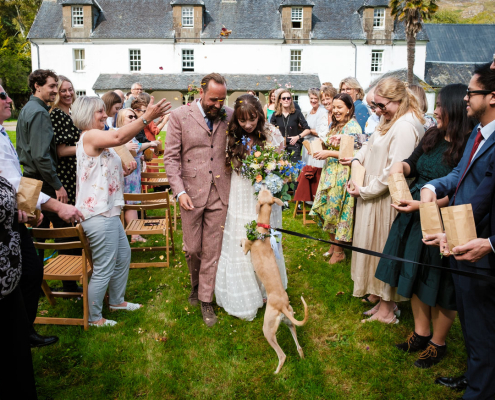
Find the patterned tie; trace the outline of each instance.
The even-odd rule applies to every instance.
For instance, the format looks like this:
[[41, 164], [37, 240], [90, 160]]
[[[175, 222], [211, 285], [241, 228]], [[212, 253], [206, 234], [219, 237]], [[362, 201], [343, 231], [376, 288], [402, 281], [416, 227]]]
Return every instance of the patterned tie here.
[[480, 127], [478, 127], [477, 135], [471, 152], [469, 160], [463, 174], [462, 175], [457, 185], [454, 196], [453, 205], [455, 204], [455, 197], [459, 188], [460, 185], [466, 173], [475, 154], [483, 138]]
[[0, 133], [2, 133], [2, 135], [8, 137], [7, 133], [4, 127], [2, 126], [0, 130]]

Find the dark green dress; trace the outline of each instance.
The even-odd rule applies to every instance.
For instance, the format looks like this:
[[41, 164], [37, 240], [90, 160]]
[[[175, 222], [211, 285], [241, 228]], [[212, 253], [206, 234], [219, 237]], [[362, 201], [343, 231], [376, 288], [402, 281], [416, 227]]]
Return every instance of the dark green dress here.
[[[410, 299], [414, 293], [423, 303], [433, 307], [439, 305], [445, 309], [456, 310], [454, 287], [452, 277], [450, 273], [431, 268], [384, 259], [381, 258], [374, 277], [397, 288], [397, 293]], [[419, 211], [412, 213], [399, 213], [391, 228], [383, 253], [400, 257], [410, 260], [440, 266], [449, 267], [448, 258], [441, 259], [439, 248], [435, 246], [426, 246], [422, 241], [422, 235]], [[420, 192], [422, 187], [430, 181], [447, 175], [453, 169], [443, 161], [443, 154], [449, 143], [442, 139], [427, 155], [422, 151], [422, 140], [409, 159], [405, 160], [411, 167], [410, 177], [416, 178], [410, 187], [410, 191], [414, 200], [420, 200]]]

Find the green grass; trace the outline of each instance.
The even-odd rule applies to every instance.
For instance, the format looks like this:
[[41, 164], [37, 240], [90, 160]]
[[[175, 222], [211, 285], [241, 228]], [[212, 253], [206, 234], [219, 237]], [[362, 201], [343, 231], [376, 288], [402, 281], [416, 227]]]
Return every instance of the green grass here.
[[10, 139], [14, 146], [15, 148], [16, 142], [16, 132], [14, 131], [7, 131], [7, 133]]
[[[170, 267], [130, 271], [126, 299], [144, 304], [143, 309], [133, 313], [104, 311], [104, 316], [119, 321], [116, 327], [85, 330], [79, 327], [57, 326], [38, 326], [39, 333], [59, 335], [61, 341], [54, 346], [32, 350], [40, 399], [138, 399], [184, 399], [188, 398], [255, 399], [289, 398], [297, 399], [454, 399], [459, 395], [432, 383], [437, 376], [462, 374], [465, 364], [464, 344], [458, 320], [449, 335], [449, 354], [443, 362], [429, 370], [421, 370], [413, 366], [417, 354], [407, 355], [395, 349], [393, 344], [404, 340], [414, 327], [409, 303], [400, 304], [403, 313], [399, 325], [361, 324], [361, 313], [368, 308], [352, 295], [349, 260], [330, 267], [320, 256], [328, 248], [323, 244], [288, 236], [283, 241], [289, 284], [288, 293], [299, 320], [302, 316], [303, 309], [300, 299], [302, 294], [309, 306], [309, 319], [306, 325], [297, 329], [300, 343], [307, 358], [300, 360], [288, 328], [281, 325], [276, 338], [288, 357], [280, 375], [273, 374], [278, 361], [275, 353], [265, 340], [262, 331], [264, 309], [259, 310], [254, 322], [244, 322], [228, 315], [221, 309], [215, 308], [220, 321], [210, 329], [203, 324], [199, 307], [191, 307], [187, 301], [190, 286], [187, 265], [182, 251], [181, 230], [175, 232], [176, 252]], [[39, 309], [46, 316], [81, 317], [82, 301], [59, 300], [53, 308], [42, 298]], [[284, 228], [304, 232], [319, 237], [325, 237], [315, 225], [303, 226], [300, 217], [295, 221], [287, 210], [284, 214]], [[133, 253], [133, 259], [143, 261], [152, 257], [151, 253]], [[148, 239], [157, 245], [165, 242], [159, 235]]]

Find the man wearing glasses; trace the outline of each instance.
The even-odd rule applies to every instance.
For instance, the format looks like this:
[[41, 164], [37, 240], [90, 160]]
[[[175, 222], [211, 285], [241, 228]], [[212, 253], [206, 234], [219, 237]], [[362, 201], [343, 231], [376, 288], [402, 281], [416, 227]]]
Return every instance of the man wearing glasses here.
[[[447, 176], [431, 181], [421, 189], [421, 202], [431, 202], [446, 196], [450, 199], [450, 205], [472, 204], [476, 220], [477, 234], [481, 237], [466, 244], [453, 249], [454, 256], [449, 263], [452, 269], [482, 273], [495, 276], [495, 260], [494, 247], [488, 237], [494, 234], [495, 226], [490, 226], [489, 219], [494, 219], [493, 195], [487, 199], [486, 194], [487, 189], [493, 191], [493, 185], [482, 183], [483, 179], [491, 178], [493, 167], [492, 157], [495, 150], [495, 69], [493, 64], [488, 63], [476, 67], [465, 97], [468, 116], [480, 121], [473, 131], [467, 143], [462, 159], [454, 170]], [[467, 388], [462, 399], [492, 399], [495, 395], [495, 313], [495, 303], [494, 299], [495, 285], [484, 281], [453, 274], [456, 296], [456, 303], [463, 332], [468, 357], [466, 374], [456, 378], [437, 378], [436, 383], [460, 390]], [[443, 237], [439, 247], [445, 247], [445, 238]], [[480, 214], [479, 210], [484, 207], [487, 211]]]

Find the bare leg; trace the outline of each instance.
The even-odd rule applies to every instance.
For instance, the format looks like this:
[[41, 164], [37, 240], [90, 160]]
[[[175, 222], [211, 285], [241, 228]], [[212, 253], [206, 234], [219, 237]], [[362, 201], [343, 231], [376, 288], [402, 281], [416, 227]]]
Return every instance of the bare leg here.
[[429, 336], [431, 331], [430, 328], [430, 323], [432, 316], [432, 308], [426, 304], [421, 301], [414, 293], [411, 299], [411, 305], [413, 313], [415, 325], [415, 331], [418, 335], [423, 336]]
[[431, 315], [433, 327], [433, 336], [431, 340], [433, 343], [441, 346], [445, 345], [445, 341], [449, 331], [455, 319], [456, 311], [444, 309], [438, 305], [435, 307], [431, 308]]
[[[334, 250], [334, 245], [331, 245], [327, 253], [330, 257], [333, 253], [335, 249]], [[335, 234], [331, 233], [329, 235], [330, 241], [335, 241]]]
[[378, 311], [370, 318], [366, 320], [366, 319], [361, 322], [372, 321], [377, 320], [384, 323], [390, 323], [394, 322], [395, 318], [394, 310], [396, 305], [394, 301], [385, 301], [381, 298]]
[[[338, 246], [334, 246], [333, 253], [333, 254], [329, 262], [330, 265], [332, 265], [342, 261], [345, 260], [345, 254], [342, 248]], [[334, 241], [337, 243], [346, 243], [336, 240]]]
[[277, 342], [276, 337], [276, 333], [278, 328], [281, 321], [281, 318], [278, 311], [273, 309], [268, 303], [265, 313], [264, 318], [263, 331], [264, 335], [268, 342], [276, 352], [279, 359], [279, 362], [275, 374], [279, 373], [285, 361], [286, 356], [281, 348]]
[[[304, 358], [304, 353], [297, 339], [296, 326], [294, 326], [290, 320], [284, 316], [285, 317], [282, 317], [284, 322], [290, 330], [293, 338], [295, 342], [298, 352], [301, 358]], [[293, 310], [291, 306], [288, 307], [288, 308], [292, 316], [294, 315]]]

